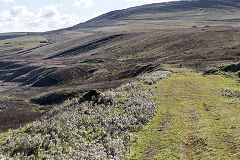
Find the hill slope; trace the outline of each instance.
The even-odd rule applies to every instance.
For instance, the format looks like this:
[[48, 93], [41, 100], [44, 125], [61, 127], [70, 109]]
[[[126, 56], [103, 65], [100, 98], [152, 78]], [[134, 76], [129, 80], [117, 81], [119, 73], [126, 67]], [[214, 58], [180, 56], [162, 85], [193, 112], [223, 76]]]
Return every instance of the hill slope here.
[[[0, 36], [4, 36], [0, 42], [0, 101], [5, 112], [0, 116], [0, 120], [9, 119], [15, 122], [16, 108], [26, 108], [31, 114], [33, 110], [44, 112], [53, 106], [40, 106], [31, 103], [33, 99], [40, 99], [56, 95], [65, 96], [60, 99], [64, 100], [74, 93], [81, 94], [93, 89], [105, 90], [119, 86], [135, 77], [144, 73], [158, 70], [162, 70], [161, 64], [172, 64], [179, 67], [188, 67], [196, 70], [201, 71], [209, 67], [218, 65], [224, 63], [232, 63], [240, 60], [240, 28], [233, 28], [239, 25], [239, 2], [232, 0], [228, 1], [218, 0], [198, 0], [196, 1], [184, 1], [146, 5], [108, 13], [93, 19], [85, 23], [66, 29], [42, 33], [31, 34], [25, 33], [1, 34]], [[37, 114], [29, 119], [25, 119], [19, 123], [13, 126], [3, 127], [5, 129], [12, 128], [16, 128], [40, 116]], [[55, 104], [56, 96], [54, 99], [46, 104]], [[23, 110], [23, 117], [27, 111]]]
[[133, 30], [141, 30], [175, 28], [185, 28], [209, 26], [238, 26], [240, 23], [239, 19], [240, 3], [238, 0], [190, 0], [188, 1], [181, 1], [165, 3], [159, 3], [147, 5], [121, 10], [113, 11], [100, 16], [81, 24], [77, 25], [73, 27], [74, 30], [79, 28], [82, 29], [90, 28], [89, 31], [107, 31], [116, 30], [120, 31]]

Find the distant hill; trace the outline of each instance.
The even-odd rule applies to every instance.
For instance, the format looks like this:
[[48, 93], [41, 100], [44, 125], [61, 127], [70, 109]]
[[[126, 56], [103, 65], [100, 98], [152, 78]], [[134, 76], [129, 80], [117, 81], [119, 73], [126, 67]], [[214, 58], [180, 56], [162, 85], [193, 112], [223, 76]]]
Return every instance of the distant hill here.
[[18, 32], [14, 33], [0, 33], [0, 40], [4, 40], [9, 39], [21, 37], [24, 36], [35, 35], [38, 33], [29, 33], [31, 32], [27, 33], [21, 32], [17, 33]]
[[240, 11], [240, 0], [190, 0], [188, 1], [180, 1], [164, 3], [158, 3], [146, 5], [120, 10], [118, 10], [107, 13], [83, 23], [76, 25], [70, 29], [84, 29], [88, 28], [87, 31], [105, 31], [134, 30], [139, 29], [143, 30], [148, 29], [185, 28], [197, 27], [212, 26], [226, 26], [231, 27], [240, 25], [240, 15], [238, 14]]

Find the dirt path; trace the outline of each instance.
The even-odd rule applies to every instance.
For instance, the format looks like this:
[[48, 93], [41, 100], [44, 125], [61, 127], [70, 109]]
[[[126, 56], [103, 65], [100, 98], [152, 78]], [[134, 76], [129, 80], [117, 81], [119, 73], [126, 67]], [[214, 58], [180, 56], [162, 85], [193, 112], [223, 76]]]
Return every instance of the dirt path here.
[[157, 115], [143, 128], [141, 132], [135, 134], [126, 157], [126, 159], [189, 159], [240, 159], [240, 103], [238, 99], [232, 99], [227, 97], [223, 97], [221, 93], [221, 87], [227, 87], [233, 89], [240, 88], [236, 80], [213, 75], [204, 77], [200, 73], [196, 73], [186, 69], [174, 69], [175, 72], [171, 78], [159, 82], [155, 89], [155, 98], [158, 103], [158, 108]]

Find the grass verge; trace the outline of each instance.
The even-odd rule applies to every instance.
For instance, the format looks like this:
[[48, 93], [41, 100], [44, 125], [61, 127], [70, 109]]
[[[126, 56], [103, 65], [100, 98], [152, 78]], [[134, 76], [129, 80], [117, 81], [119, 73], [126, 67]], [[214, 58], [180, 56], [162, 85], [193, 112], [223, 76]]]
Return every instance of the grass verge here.
[[125, 159], [194, 159], [240, 159], [240, 131], [239, 133], [240, 126], [239, 122], [240, 116], [240, 106], [239, 99], [222, 96], [221, 90], [223, 86], [234, 90], [239, 87], [239, 83], [234, 79], [216, 75], [203, 76], [199, 73], [196, 73], [191, 70], [185, 69], [172, 69], [175, 73], [169, 78], [158, 82], [154, 92], [154, 98], [158, 103], [156, 116], [146, 125], [142, 129], [140, 132], [135, 133], [131, 140]]

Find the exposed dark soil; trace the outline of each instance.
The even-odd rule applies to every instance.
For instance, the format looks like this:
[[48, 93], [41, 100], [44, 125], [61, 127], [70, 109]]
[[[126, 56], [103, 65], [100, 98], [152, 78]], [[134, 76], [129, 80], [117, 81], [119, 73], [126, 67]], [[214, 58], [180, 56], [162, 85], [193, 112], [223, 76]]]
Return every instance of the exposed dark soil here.
[[63, 92], [58, 92], [52, 93], [36, 98], [31, 99], [31, 103], [32, 102], [36, 104], [43, 105], [48, 105], [59, 104], [67, 100], [67, 99], [71, 99], [75, 97], [77, 97], [81, 94], [78, 92], [74, 91], [70, 91], [66, 92], [62, 91]]
[[15, 108], [13, 109], [9, 109], [2, 111], [0, 111], [0, 132], [3, 132], [8, 130], [9, 129], [16, 129], [22, 126], [26, 125], [26, 124], [34, 121], [42, 115], [40, 113], [31, 111], [25, 108], [21, 108], [19, 109]]
[[225, 67], [222, 67], [221, 70], [223, 70], [225, 72], [236, 72], [240, 71], [240, 63], [236, 63], [238, 64], [232, 64]]

